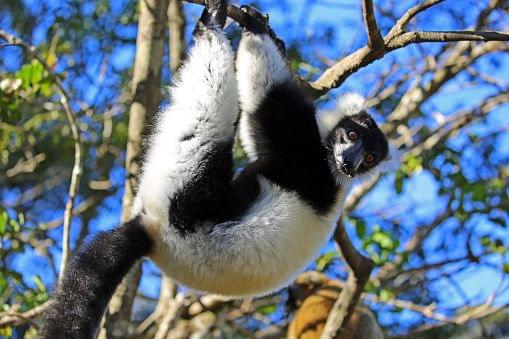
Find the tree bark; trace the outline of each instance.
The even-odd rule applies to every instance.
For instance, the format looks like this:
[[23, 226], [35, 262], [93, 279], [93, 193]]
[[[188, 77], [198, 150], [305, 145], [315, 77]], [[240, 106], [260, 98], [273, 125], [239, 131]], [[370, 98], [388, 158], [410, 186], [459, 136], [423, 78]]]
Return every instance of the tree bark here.
[[[140, 171], [139, 160], [143, 153], [143, 139], [147, 132], [146, 127], [151, 120], [161, 100], [161, 74], [164, 49], [167, 12], [169, 0], [140, 0], [140, 13], [136, 46], [136, 54], [132, 82], [132, 102], [130, 106], [129, 116], [128, 139], [126, 153], [126, 173], [125, 190], [122, 203], [122, 223], [130, 218], [131, 209], [135, 193], [136, 178]], [[99, 338], [121, 338], [126, 336], [130, 321], [131, 309], [134, 298], [141, 275], [141, 263], [137, 263], [131, 270], [118, 288], [111, 301], [105, 316]]]

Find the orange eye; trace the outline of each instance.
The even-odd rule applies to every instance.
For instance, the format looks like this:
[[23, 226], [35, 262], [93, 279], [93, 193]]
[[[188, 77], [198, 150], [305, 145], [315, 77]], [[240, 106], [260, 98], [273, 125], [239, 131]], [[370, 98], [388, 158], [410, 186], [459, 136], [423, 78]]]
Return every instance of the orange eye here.
[[366, 153], [365, 160], [367, 164], [368, 162], [368, 164], [373, 162], [374, 161], [374, 157], [373, 154], [369, 153], [367, 155]]
[[356, 132], [352, 131], [351, 130], [348, 134], [348, 138], [353, 141], [357, 140], [358, 136], [358, 134]]

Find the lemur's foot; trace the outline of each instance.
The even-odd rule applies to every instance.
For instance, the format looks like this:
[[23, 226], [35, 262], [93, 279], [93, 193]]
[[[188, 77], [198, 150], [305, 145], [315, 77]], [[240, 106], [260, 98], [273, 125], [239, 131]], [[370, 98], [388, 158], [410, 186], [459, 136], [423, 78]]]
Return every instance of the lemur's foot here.
[[222, 30], [226, 22], [228, 5], [229, 1], [227, 0], [205, 0], [205, 7], [199, 20], [192, 34], [196, 36], [199, 35], [207, 29], [212, 30]]
[[268, 15], [262, 13], [255, 8], [248, 5], [244, 5], [240, 7], [243, 12], [247, 14], [245, 21], [241, 26], [244, 30], [257, 34], [269, 34]]
[[241, 10], [247, 14], [245, 22], [241, 27], [245, 30], [257, 34], [266, 34], [270, 36], [282, 54], [285, 55], [286, 49], [284, 41], [278, 38], [276, 34], [270, 26], [269, 23], [269, 18], [268, 14], [264, 14], [259, 11], [255, 8], [251, 6], [247, 5], [241, 6]]

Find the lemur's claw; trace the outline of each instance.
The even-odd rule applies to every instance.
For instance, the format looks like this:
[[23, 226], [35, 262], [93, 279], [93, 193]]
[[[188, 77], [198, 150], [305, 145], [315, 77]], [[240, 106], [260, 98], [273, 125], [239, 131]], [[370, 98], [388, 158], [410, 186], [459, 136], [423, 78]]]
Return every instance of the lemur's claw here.
[[229, 1], [227, 0], [205, 0], [205, 7], [199, 20], [193, 32], [193, 35], [198, 35], [207, 29], [216, 30], [222, 30], [226, 22], [228, 5]]
[[241, 25], [244, 30], [257, 34], [262, 34], [269, 33], [268, 22], [268, 15], [263, 14], [253, 7], [248, 5], [242, 5], [240, 8], [243, 12], [247, 14], [245, 22]]
[[247, 14], [245, 22], [240, 26], [245, 30], [257, 34], [268, 34], [272, 39], [275, 43], [278, 48], [283, 55], [286, 53], [286, 49], [285, 44], [283, 40], [279, 39], [274, 31], [269, 24], [269, 14], [265, 13], [266, 14], [262, 13], [255, 8], [248, 5], [244, 5], [240, 7], [243, 12]]

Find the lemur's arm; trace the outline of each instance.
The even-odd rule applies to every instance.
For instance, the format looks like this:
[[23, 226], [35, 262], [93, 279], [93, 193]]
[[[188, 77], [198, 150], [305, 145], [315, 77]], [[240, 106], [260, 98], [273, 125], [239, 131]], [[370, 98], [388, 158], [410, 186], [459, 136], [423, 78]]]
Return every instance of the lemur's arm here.
[[268, 26], [264, 16], [251, 7], [242, 7], [249, 15], [248, 25], [244, 30], [237, 54], [237, 78], [241, 108], [240, 135], [244, 149], [258, 172], [273, 182], [286, 189], [297, 192], [306, 200], [315, 202], [316, 208], [320, 209], [328, 204], [332, 194], [327, 194], [316, 187], [329, 187], [332, 191], [335, 185], [332, 181], [326, 159], [327, 157], [320, 136], [316, 121], [314, 105], [294, 81], [286, 60], [277, 44], [279, 41]]
[[257, 132], [253, 122], [253, 117], [259, 109], [267, 94], [277, 86], [291, 83], [291, 76], [285, 59], [275, 42], [275, 35], [272, 34], [264, 16], [253, 8], [248, 6], [244, 6], [241, 8], [249, 14], [247, 21], [249, 27], [244, 27], [243, 35], [239, 45], [236, 63], [239, 99], [242, 112], [239, 129], [242, 145], [251, 161], [256, 160], [258, 151], [255, 138]]

